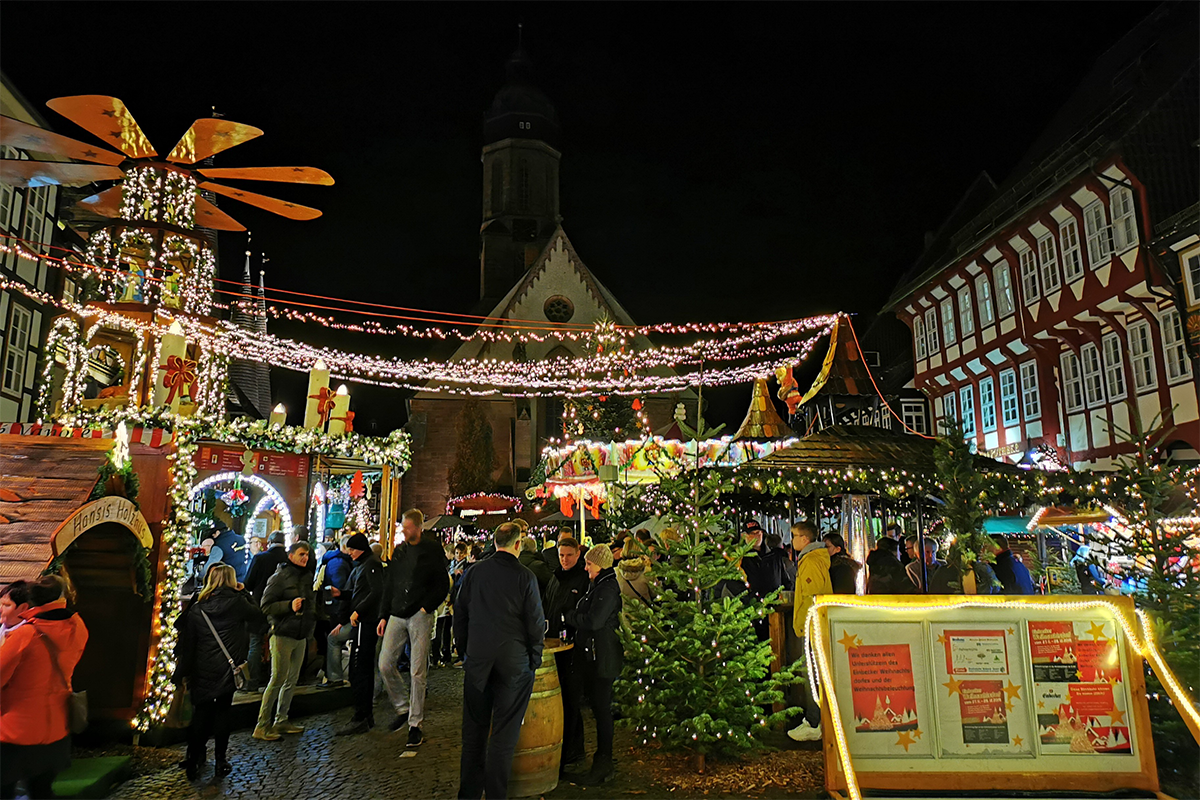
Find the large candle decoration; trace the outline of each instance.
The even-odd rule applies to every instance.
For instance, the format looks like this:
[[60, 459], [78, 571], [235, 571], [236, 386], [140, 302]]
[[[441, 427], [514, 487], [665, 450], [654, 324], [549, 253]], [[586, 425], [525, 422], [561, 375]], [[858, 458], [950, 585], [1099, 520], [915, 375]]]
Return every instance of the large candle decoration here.
[[[187, 344], [183, 329], [176, 320], [161, 338], [152, 399], [153, 407], [169, 405], [172, 411], [177, 411], [184, 396], [188, 395], [197, 378], [196, 371], [196, 363], [186, 358]], [[137, 387], [129, 387], [133, 392]]]
[[328, 395], [329, 371], [322, 359], [318, 359], [310, 372], [304, 421], [304, 428], [322, 427], [327, 415], [323, 419], [320, 406], [325, 402], [324, 398]]
[[347, 413], [349, 409], [350, 396], [346, 385], [341, 383], [334, 395], [332, 413], [329, 421], [328, 434], [333, 435], [340, 435], [346, 432]]
[[286, 407], [281, 403], [275, 406], [270, 415], [269, 420], [269, 425], [272, 427], [278, 427], [286, 425]]

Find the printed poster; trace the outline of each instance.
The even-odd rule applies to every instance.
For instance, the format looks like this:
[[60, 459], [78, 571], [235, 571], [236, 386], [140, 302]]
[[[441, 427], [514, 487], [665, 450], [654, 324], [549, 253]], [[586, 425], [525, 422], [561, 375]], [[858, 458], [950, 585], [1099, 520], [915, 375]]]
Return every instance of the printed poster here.
[[1113, 620], [1087, 620], [1081, 621], [1032, 621], [1028, 623], [1039, 741], [1042, 754], [1079, 754], [1132, 755], [1130, 726], [1127, 717], [1129, 706], [1120, 656], [1120, 632]]
[[942, 754], [960, 757], [1029, 757], [1033, 755], [1033, 728], [1028, 706], [1028, 693], [1020, 644], [1020, 622], [1007, 623], [943, 623], [931, 625], [935, 670], [937, 721]]
[[839, 622], [831, 622], [831, 653], [839, 711], [851, 754], [857, 756], [932, 757], [932, 737], [926, 734], [924, 723], [931, 713], [926, 682], [915, 677], [927, 675], [927, 656], [924, 650], [923, 630], [920, 623]]

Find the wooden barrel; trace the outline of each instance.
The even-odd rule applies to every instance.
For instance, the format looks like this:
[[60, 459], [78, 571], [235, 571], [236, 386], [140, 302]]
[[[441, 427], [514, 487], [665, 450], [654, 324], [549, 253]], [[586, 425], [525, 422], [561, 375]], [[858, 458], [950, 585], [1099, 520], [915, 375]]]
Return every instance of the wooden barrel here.
[[557, 639], [547, 639], [544, 646], [542, 666], [536, 671], [534, 684], [514, 754], [508, 792], [510, 797], [531, 797], [547, 793], [555, 789], [558, 783], [562, 747], [564, 714], [560, 686], [554, 653], [572, 648]]

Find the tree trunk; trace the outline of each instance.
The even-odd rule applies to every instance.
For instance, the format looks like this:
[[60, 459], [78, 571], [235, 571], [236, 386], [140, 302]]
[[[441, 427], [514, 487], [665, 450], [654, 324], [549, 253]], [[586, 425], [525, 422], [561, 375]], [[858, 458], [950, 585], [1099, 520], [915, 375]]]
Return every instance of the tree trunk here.
[[694, 759], [697, 774], [703, 774], [705, 771], [705, 755], [702, 753], [696, 753]]

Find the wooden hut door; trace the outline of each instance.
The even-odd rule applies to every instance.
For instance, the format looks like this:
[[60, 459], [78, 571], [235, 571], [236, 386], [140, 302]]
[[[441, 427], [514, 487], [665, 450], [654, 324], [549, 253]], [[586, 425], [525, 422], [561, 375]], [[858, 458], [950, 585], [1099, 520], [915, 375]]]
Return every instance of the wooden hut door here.
[[74, 674], [73, 685], [76, 691], [87, 690], [90, 712], [96, 719], [130, 719], [143, 684], [149, 633], [151, 605], [138, 596], [134, 567], [136, 540], [128, 529], [116, 523], [104, 523], [82, 534], [68, 551], [64, 564], [77, 593], [76, 608], [89, 632], [87, 645]]

